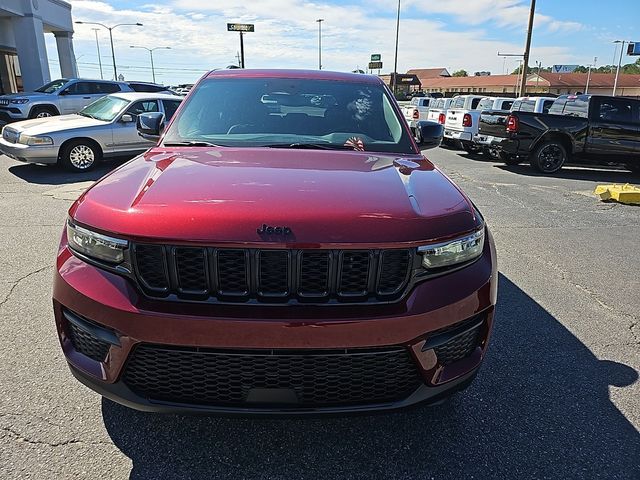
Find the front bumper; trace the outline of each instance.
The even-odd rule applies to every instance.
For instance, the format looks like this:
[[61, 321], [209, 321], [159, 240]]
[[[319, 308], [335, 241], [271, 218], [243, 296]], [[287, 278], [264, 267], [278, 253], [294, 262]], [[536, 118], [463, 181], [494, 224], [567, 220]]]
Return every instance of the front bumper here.
[[[208, 305], [151, 300], [145, 297], [126, 279], [88, 264], [71, 254], [64, 238], [58, 254], [53, 297], [55, 319], [61, 345], [73, 374], [83, 383], [106, 397], [133, 408], [150, 411], [191, 411], [230, 414], [276, 414], [340, 413], [396, 409], [422, 402], [433, 402], [470, 384], [485, 355], [492, 326], [497, 286], [495, 252], [492, 239], [488, 234], [484, 253], [480, 259], [466, 268], [420, 283], [402, 301], [389, 305], [310, 306]], [[129, 385], [125, 377], [136, 349], [148, 345], [172, 349], [215, 350], [234, 353], [239, 351], [272, 352], [279, 349], [302, 354], [330, 349], [371, 349], [393, 347], [404, 349], [410, 357], [419, 376], [418, 387], [405, 397], [386, 402], [362, 402], [354, 404], [315, 407], [307, 405], [241, 402], [233, 405], [187, 403], [149, 397]], [[481, 317], [483, 322], [477, 337], [477, 343], [465, 358], [446, 365], [441, 364], [433, 345], [434, 331], [441, 332], [465, 320]], [[68, 311], [87, 320], [91, 325], [104, 333], [108, 345], [102, 361], [95, 360], [76, 349], [70, 331]]]
[[16, 160], [28, 163], [38, 163], [53, 164], [58, 162], [58, 151], [59, 147], [55, 145], [37, 146], [20, 144], [18, 143], [11, 143], [0, 137], [0, 153], [4, 154]]
[[444, 137], [450, 139], [454, 140], [472, 142], [472, 133], [468, 132], [458, 131], [445, 128]]
[[6, 106], [4, 105], [0, 106], [0, 120], [6, 121], [7, 123], [11, 121], [16, 121], [28, 119], [29, 108], [32, 106], [28, 103], [26, 104], [18, 105], [14, 104]]

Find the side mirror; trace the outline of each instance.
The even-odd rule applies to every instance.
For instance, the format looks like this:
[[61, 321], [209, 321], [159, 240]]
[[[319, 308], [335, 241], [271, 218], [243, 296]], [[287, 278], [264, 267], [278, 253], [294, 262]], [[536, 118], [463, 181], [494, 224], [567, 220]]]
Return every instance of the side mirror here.
[[423, 149], [431, 149], [440, 146], [444, 133], [444, 126], [439, 123], [428, 121], [419, 121], [416, 125], [416, 139], [419, 146]]
[[120, 119], [121, 122], [124, 123], [133, 123], [134, 121], [134, 119], [132, 115], [128, 114], [123, 114]]
[[141, 137], [151, 141], [158, 142], [164, 128], [164, 114], [160, 112], [150, 112], [147, 113], [138, 114], [136, 128], [137, 126], [138, 133]]

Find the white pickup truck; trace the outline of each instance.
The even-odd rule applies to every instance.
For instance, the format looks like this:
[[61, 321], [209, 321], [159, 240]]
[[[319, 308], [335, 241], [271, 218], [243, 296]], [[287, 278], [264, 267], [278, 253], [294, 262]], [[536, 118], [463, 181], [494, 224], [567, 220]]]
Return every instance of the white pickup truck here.
[[549, 109], [553, 103], [554, 97], [521, 97], [514, 100], [509, 111], [502, 109], [482, 109], [478, 124], [478, 129], [473, 138], [474, 144], [486, 154], [493, 158], [497, 158], [498, 152], [497, 145], [502, 141], [506, 131], [506, 119], [509, 113], [520, 111], [538, 113], [548, 113]]
[[427, 120], [439, 123], [444, 125], [446, 120], [446, 114], [450, 106], [453, 101], [453, 98], [438, 98], [431, 101], [427, 117]]
[[436, 100], [436, 99], [429, 97], [414, 97], [409, 104], [402, 108], [402, 112], [407, 122], [413, 131], [413, 129], [417, 122], [427, 120], [430, 103]]
[[463, 95], [454, 98], [454, 100], [446, 115], [445, 130], [444, 137], [450, 140], [459, 142], [463, 149], [468, 152], [477, 152], [478, 148], [473, 142], [474, 135], [478, 132], [478, 125], [482, 110], [500, 109], [508, 111], [514, 101], [512, 98], [496, 97], [485, 97], [474, 95]]

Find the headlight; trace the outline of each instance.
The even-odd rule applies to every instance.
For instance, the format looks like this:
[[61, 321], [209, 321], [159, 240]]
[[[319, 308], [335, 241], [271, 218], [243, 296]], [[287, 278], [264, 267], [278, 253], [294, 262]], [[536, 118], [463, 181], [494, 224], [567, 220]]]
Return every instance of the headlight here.
[[53, 145], [53, 138], [46, 136], [34, 136], [22, 134], [19, 137], [18, 143], [26, 145], [40, 146], [41, 145]]
[[468, 236], [447, 242], [419, 247], [418, 250], [423, 256], [422, 263], [423, 267], [429, 269], [435, 269], [454, 265], [470, 261], [480, 256], [483, 250], [485, 236], [484, 227]]
[[25, 104], [29, 102], [29, 99], [23, 98], [25, 99], [11, 99], [10, 102], [12, 104]]
[[114, 264], [121, 263], [124, 259], [124, 251], [128, 246], [128, 241], [103, 235], [75, 225], [71, 221], [67, 221], [67, 235], [68, 243], [71, 249], [88, 257]]

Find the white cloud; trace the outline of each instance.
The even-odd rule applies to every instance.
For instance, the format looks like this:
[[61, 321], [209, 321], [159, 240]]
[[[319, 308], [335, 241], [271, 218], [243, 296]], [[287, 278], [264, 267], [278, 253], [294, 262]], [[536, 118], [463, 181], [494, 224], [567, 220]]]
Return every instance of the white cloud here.
[[[332, 5], [319, 1], [265, 0], [250, 2], [205, 2], [197, 0], [178, 0], [119, 10], [101, 0], [72, 0], [74, 20], [95, 21], [107, 24], [142, 22], [145, 27], [120, 27], [114, 30], [114, 40], [119, 69], [128, 79], [151, 79], [148, 56], [145, 51], [129, 49], [129, 45], [171, 46], [172, 50], [155, 52], [158, 80], [167, 83], [194, 81], [204, 71], [233, 63], [239, 46], [238, 34], [226, 31], [227, 21], [256, 23], [256, 31], [245, 35], [246, 64], [251, 67], [317, 68], [317, 18], [323, 18], [323, 65], [325, 69], [344, 70], [366, 67], [370, 53], [382, 53], [386, 72], [393, 70], [395, 30], [394, 6], [388, 1], [370, 0], [370, 4]], [[398, 71], [405, 71], [410, 68], [431, 67], [464, 68], [469, 71], [484, 70], [502, 73], [503, 63], [496, 55], [497, 51], [521, 51], [525, 33], [513, 36], [513, 42], [495, 40], [478, 19], [483, 15], [495, 24], [514, 29], [521, 26], [522, 2], [506, 0], [453, 0], [445, 2], [405, 0], [400, 36]], [[94, 33], [89, 25], [77, 25], [74, 39], [81, 72], [85, 76], [98, 76]], [[532, 60], [541, 59], [546, 64], [566, 62], [571, 58], [568, 49], [561, 47], [534, 48]], [[424, 13], [454, 15], [469, 26], [463, 31], [455, 31], [442, 21], [428, 16], [420, 20], [410, 13], [414, 10], [424, 17]], [[104, 69], [111, 73], [108, 34], [104, 29], [100, 34]], [[540, 15], [537, 22], [546, 23], [545, 29], [556, 31], [567, 27], [563, 23]], [[50, 38], [50, 60], [55, 60], [55, 48]]]

